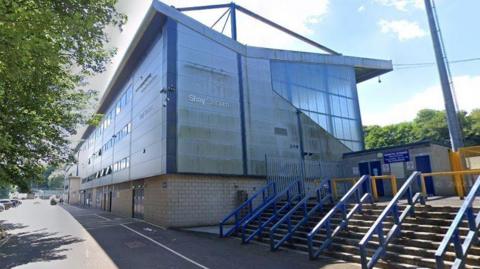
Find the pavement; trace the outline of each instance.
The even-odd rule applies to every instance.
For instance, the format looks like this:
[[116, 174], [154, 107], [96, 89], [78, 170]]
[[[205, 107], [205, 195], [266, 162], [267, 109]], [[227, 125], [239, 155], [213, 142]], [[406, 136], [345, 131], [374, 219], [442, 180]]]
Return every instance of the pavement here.
[[191, 231], [167, 229], [139, 220], [121, 217], [96, 209], [89, 209], [66, 205], [62, 206], [50, 206], [46, 200], [25, 200], [22, 206], [0, 213], [0, 225], [7, 229], [9, 236], [7, 241], [0, 245], [0, 268], [71, 268], [136, 268], [251, 268], [323, 268], [334, 269], [359, 268], [358, 265], [324, 258], [313, 261], [309, 260], [307, 255], [292, 251], [283, 251], [271, 252], [267, 246], [258, 244], [242, 245], [239, 240], [231, 238], [224, 239], [204, 231]]

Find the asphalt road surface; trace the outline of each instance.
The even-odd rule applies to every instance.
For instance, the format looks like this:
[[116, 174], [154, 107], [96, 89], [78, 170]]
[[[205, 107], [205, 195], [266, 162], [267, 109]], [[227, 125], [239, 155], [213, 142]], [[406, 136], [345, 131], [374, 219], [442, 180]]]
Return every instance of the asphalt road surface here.
[[8, 241], [0, 243], [0, 268], [47, 268], [51, 269], [98, 268], [106, 269], [113, 268], [240, 268], [353, 268], [358, 266], [350, 264], [324, 260], [310, 261], [306, 255], [288, 251], [270, 252], [267, 246], [254, 244], [242, 245], [237, 239], [221, 239], [214, 235], [165, 229], [139, 220], [120, 217], [95, 209], [87, 209], [71, 206], [51, 206], [46, 200], [26, 200], [21, 206], [0, 213], [0, 225], [8, 230]]

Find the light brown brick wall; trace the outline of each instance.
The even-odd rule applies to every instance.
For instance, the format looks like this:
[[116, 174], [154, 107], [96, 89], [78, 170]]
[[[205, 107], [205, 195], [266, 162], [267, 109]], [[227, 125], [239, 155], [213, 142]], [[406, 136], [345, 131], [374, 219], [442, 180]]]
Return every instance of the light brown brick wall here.
[[[226, 176], [186, 175], [177, 174], [173, 175], [165, 175], [108, 186], [108, 190], [113, 189], [112, 206], [112, 213], [126, 217], [132, 217], [132, 186], [144, 183], [144, 220], [167, 227], [181, 227], [211, 225], [217, 225], [224, 217], [238, 206], [237, 191], [247, 191], [249, 198], [266, 184], [265, 179], [259, 179], [240, 177]], [[108, 201], [108, 192], [106, 187], [107, 195]]]
[[169, 212], [168, 207], [168, 190], [167, 175], [146, 179], [144, 183], [144, 219], [147, 221], [164, 226], [168, 225]]
[[114, 188], [112, 200], [112, 213], [125, 217], [132, 217], [132, 195], [133, 193], [131, 187], [131, 182], [126, 182], [128, 183], [123, 183], [114, 185]]
[[237, 191], [242, 190], [246, 191], [250, 197], [258, 190], [265, 185], [265, 180], [239, 177], [208, 176], [200, 175], [167, 175], [146, 180], [145, 189], [145, 220], [169, 227], [201, 226], [204, 225], [216, 225], [229, 213], [238, 206]]

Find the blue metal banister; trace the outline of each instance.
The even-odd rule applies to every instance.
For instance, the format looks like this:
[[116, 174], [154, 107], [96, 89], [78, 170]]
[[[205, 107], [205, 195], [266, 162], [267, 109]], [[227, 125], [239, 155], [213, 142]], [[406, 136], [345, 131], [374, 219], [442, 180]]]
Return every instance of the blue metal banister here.
[[[285, 241], [289, 240], [296, 230], [305, 224], [309, 219], [311, 215], [323, 208], [324, 204], [328, 201], [333, 204], [333, 198], [331, 184], [331, 179], [323, 179], [320, 183], [318, 188], [313, 192], [316, 197], [316, 203], [309, 211], [308, 206], [309, 200], [314, 197], [311, 195], [307, 195], [274, 225], [272, 227], [269, 232], [270, 238], [271, 250], [273, 251], [279, 248]], [[288, 232], [282, 238], [275, 242], [275, 233], [277, 229], [287, 222]], [[296, 224], [292, 226], [292, 216], [299, 212], [303, 212], [303, 218], [296, 223]], [[322, 192], [325, 188], [326, 187], [326, 191]]]
[[[307, 236], [310, 260], [318, 257], [324, 250], [328, 248], [337, 234], [348, 226], [348, 222], [355, 213], [362, 210], [362, 205], [368, 198], [372, 204], [373, 202], [373, 198], [371, 190], [371, 176], [365, 175], [358, 180], [340, 200], [322, 219], [311, 231]], [[314, 245], [314, 237], [322, 230], [326, 230], [326, 239], [321, 244], [318, 249], [315, 250]], [[338, 226], [332, 231], [331, 220], [337, 212], [342, 212], [342, 220]], [[347, 212], [347, 203], [354, 194], [357, 202], [350, 211]], [[365, 183], [368, 185], [367, 190], [362, 197], [360, 197]]]
[[[465, 200], [454, 219], [445, 236], [435, 254], [436, 265], [437, 269], [441, 269], [444, 268], [444, 256], [450, 244], [453, 242], [456, 258], [453, 264], [452, 268], [463, 268], [465, 263], [468, 252], [473, 243], [477, 243], [480, 226], [480, 211], [475, 218], [475, 214], [472, 207], [476, 196], [480, 194], [480, 176], [479, 176], [470, 191]], [[467, 218], [469, 231], [465, 237], [464, 241], [462, 244], [459, 234], [459, 227], [465, 217]]]
[[[425, 203], [425, 199], [422, 193], [418, 191], [414, 196], [413, 191], [413, 183], [417, 182], [421, 186], [421, 173], [415, 170], [402, 186], [400, 189], [383, 211], [361, 240], [359, 244], [362, 268], [364, 269], [369, 268], [373, 268], [378, 260], [383, 256], [389, 243], [392, 239], [400, 234], [401, 230], [401, 226], [404, 220], [408, 216], [414, 216], [415, 210], [415, 204], [419, 201], [423, 206]], [[375, 251], [369, 262], [367, 258], [367, 245], [372, 238], [374, 234], [377, 234], [379, 242], [379, 246]], [[393, 225], [385, 238], [383, 229], [385, 220], [388, 216], [392, 216], [393, 220]], [[398, 206], [400, 199], [405, 195], [407, 195], [408, 204], [402, 213], [399, 216], [399, 210]]]
[[[242, 243], [247, 243], [255, 237], [256, 235], [260, 234], [267, 225], [278, 218], [278, 215], [290, 209], [295, 201], [299, 201], [303, 198], [304, 194], [303, 187], [303, 181], [299, 179], [291, 183], [286, 189], [279, 193], [272, 199], [264, 205], [253, 214], [245, 221], [241, 224], [242, 238]], [[250, 235], [247, 235], [247, 226], [257, 220], [259, 223], [257, 229], [253, 231]], [[265, 210], [272, 207], [272, 215], [266, 220], [262, 222], [261, 218]], [[286, 197], [286, 203], [281, 208], [277, 209], [277, 203]]]
[[[274, 182], [271, 182], [258, 191], [250, 198], [233, 211], [222, 220], [219, 225], [219, 233], [220, 237], [224, 237], [228, 236], [239, 229], [240, 225], [248, 218], [259, 209], [261, 208], [276, 196], [276, 186]], [[233, 227], [229, 228], [224, 233], [224, 226], [230, 222], [233, 221]], [[243, 216], [241, 215], [246, 209], [247, 211], [246, 215]], [[255, 203], [259, 203], [259, 205], [255, 207], [254, 206]], [[256, 201], [261, 198], [261, 203]]]

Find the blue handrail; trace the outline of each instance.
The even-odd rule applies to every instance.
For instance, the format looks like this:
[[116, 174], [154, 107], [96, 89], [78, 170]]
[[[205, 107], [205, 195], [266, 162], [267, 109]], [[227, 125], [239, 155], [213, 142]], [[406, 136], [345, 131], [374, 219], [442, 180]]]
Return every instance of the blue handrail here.
[[[362, 268], [364, 269], [369, 268], [373, 268], [378, 260], [383, 256], [389, 243], [392, 239], [400, 234], [401, 230], [401, 226], [405, 218], [409, 215], [414, 217], [415, 211], [415, 204], [419, 201], [423, 206], [425, 203], [425, 198], [421, 192], [417, 192], [414, 196], [413, 191], [413, 184], [416, 180], [421, 185], [421, 173], [415, 170], [402, 186], [400, 189], [373, 224], [361, 240], [359, 244]], [[379, 246], [375, 251], [369, 262], [367, 259], [367, 245], [373, 236], [375, 232], [378, 236]], [[394, 224], [385, 237], [383, 229], [385, 220], [390, 214], [392, 216]], [[407, 196], [408, 204], [402, 213], [400, 214], [398, 206], [400, 199], [406, 194]]]
[[[241, 224], [242, 236], [242, 242], [247, 243], [251, 240], [257, 235], [260, 234], [267, 225], [278, 218], [278, 215], [285, 211], [290, 209], [292, 205], [296, 200], [300, 201], [304, 197], [303, 185], [303, 181], [299, 179], [291, 183], [285, 190], [278, 194], [271, 200], [258, 210], [248, 219]], [[247, 226], [255, 221], [258, 221], [258, 228], [249, 235], [247, 235]], [[273, 212], [271, 216], [266, 220], [262, 222], [261, 218], [265, 210], [272, 207]], [[281, 208], [277, 209], [277, 203], [283, 200], [284, 198], [286, 202]]]
[[[480, 213], [477, 213], [476, 218], [473, 208], [473, 203], [476, 197], [480, 192], [480, 176], [479, 176], [470, 191], [448, 230], [445, 236], [435, 254], [436, 264], [437, 269], [441, 269], [444, 268], [444, 255], [450, 245], [453, 241], [456, 258], [453, 264], [452, 268], [463, 268], [465, 263], [468, 252], [473, 243], [475, 243], [478, 239], [478, 235], [480, 227]], [[462, 245], [460, 238], [459, 233], [459, 227], [466, 216], [468, 223], [469, 230]]]
[[[362, 210], [362, 205], [368, 198], [372, 204], [373, 202], [373, 198], [371, 190], [371, 177], [367, 175], [363, 175], [340, 200], [322, 219], [312, 230], [307, 237], [308, 241], [309, 255], [310, 259], [316, 259], [324, 250], [328, 248], [337, 234], [348, 226], [348, 222], [355, 213]], [[326, 232], [326, 239], [321, 244], [318, 249], [315, 250], [313, 241], [316, 234], [324, 229]], [[331, 220], [337, 212], [342, 212], [342, 220], [338, 226], [332, 231]], [[355, 195], [356, 203], [351, 210], [347, 212], [347, 204], [352, 196]], [[367, 182], [368, 187], [366, 192], [360, 197], [363, 190], [362, 186]]]
[[[219, 233], [220, 237], [224, 237], [228, 236], [239, 229], [240, 225], [255, 212], [262, 207], [276, 196], [276, 186], [274, 182], [271, 182], [258, 191], [250, 198], [233, 211], [222, 220], [219, 225]], [[224, 226], [232, 221], [232, 217], [234, 226], [228, 229], [224, 233]], [[260, 194], [262, 199], [259, 205], [254, 208], [254, 205], [260, 196]], [[244, 217], [240, 215], [246, 210], [248, 210]]]
[[[325, 179], [320, 182], [319, 187], [315, 190], [312, 195], [307, 195], [295, 206], [274, 225], [272, 227], [269, 232], [270, 236], [271, 251], [277, 250], [285, 241], [289, 240], [296, 230], [305, 224], [309, 220], [310, 216], [323, 208], [324, 204], [328, 201], [333, 205], [333, 197], [331, 189], [331, 179]], [[275, 242], [275, 233], [278, 228], [287, 222], [288, 232], [277, 242]], [[296, 224], [292, 226], [292, 216], [299, 212], [303, 212], [303, 218], [296, 223]], [[316, 195], [316, 204], [308, 211], [308, 203], [311, 198], [313, 198], [313, 194]]]

